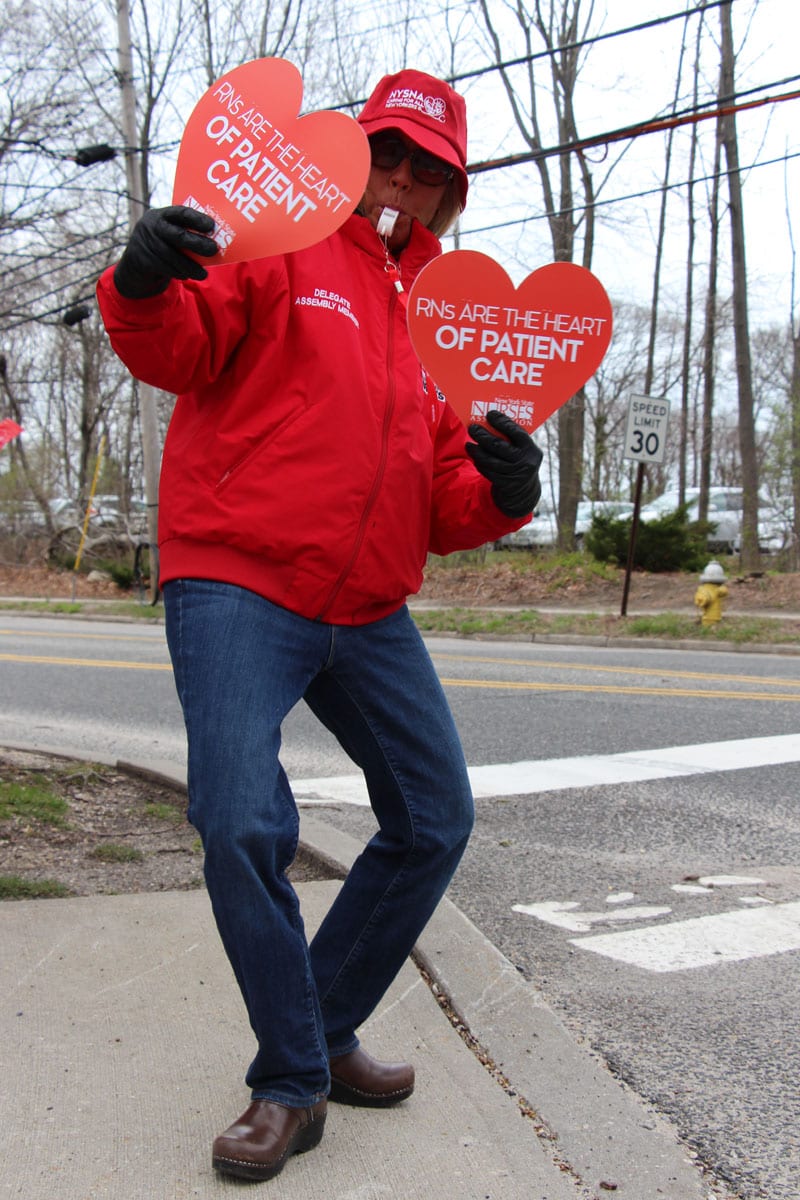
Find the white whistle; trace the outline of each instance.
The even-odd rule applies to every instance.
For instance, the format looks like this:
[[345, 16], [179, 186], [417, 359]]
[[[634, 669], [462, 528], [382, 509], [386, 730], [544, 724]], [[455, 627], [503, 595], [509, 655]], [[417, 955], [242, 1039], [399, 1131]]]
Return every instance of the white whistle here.
[[376, 227], [378, 235], [382, 237], [389, 237], [392, 233], [399, 215], [399, 211], [390, 207], [383, 207]]

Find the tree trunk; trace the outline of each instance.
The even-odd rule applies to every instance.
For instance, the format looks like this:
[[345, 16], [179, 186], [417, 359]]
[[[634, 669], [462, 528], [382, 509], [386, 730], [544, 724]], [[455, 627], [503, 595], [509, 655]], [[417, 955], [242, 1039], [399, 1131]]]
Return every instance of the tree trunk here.
[[714, 162], [712, 191], [709, 208], [710, 243], [709, 248], [709, 271], [705, 310], [703, 349], [703, 399], [701, 427], [699, 484], [700, 488], [700, 499], [698, 513], [699, 520], [706, 521], [708, 514], [708, 495], [711, 478], [711, 462], [713, 435], [713, 415], [715, 388], [716, 346], [718, 305], [719, 205], [721, 145], [721, 131], [718, 123]]
[[[687, 465], [689, 457], [689, 401], [691, 354], [693, 327], [694, 286], [696, 226], [694, 194], [698, 139], [697, 126], [693, 124], [691, 134], [687, 198], [687, 250], [685, 284], [685, 312], [682, 357], [681, 408], [679, 438], [679, 495], [684, 498], [687, 485]], [[697, 107], [699, 95], [700, 57], [700, 47], [703, 28], [703, 18], [698, 23], [696, 36], [693, 77], [693, 105]]]
[[[574, 105], [581, 58], [580, 42], [583, 0], [551, 0], [547, 3], [537, 1], [529, 10], [521, 3], [511, 7], [519, 27], [519, 48], [529, 56], [527, 67], [527, 95], [523, 101], [517, 90], [516, 76], [511, 76], [505, 66], [496, 7], [488, 0], [479, 0], [481, 13], [516, 124], [530, 150], [542, 150], [538, 105], [541, 96], [547, 94], [552, 103], [559, 145], [579, 140]], [[581, 263], [590, 270], [594, 238], [594, 188], [588, 161], [579, 151], [560, 154], [554, 167], [545, 155], [535, 158], [547, 216], [554, 262], [575, 262], [577, 226], [584, 223]], [[565, 550], [575, 549], [574, 533], [577, 505], [582, 493], [585, 416], [585, 393], [583, 388], [560, 409], [557, 417], [558, 439], [558, 546]], [[550, 84], [546, 90], [535, 77], [534, 32], [550, 53]], [[581, 216], [577, 216], [576, 194], [581, 194], [573, 177], [576, 161], [583, 191]]]
[[800, 564], [800, 327], [796, 331], [792, 320], [791, 334], [792, 348], [792, 368], [790, 397], [792, 440], [792, 483], [793, 503], [792, 540], [792, 564], [795, 570]]
[[[741, 566], [744, 571], [756, 571], [761, 566], [758, 542], [758, 483], [751, 359], [750, 351], [743, 206], [735, 117], [732, 112], [721, 116], [722, 141], [725, 150], [729, 196], [732, 258], [734, 326], [738, 396], [739, 434], [744, 502], [742, 518]], [[730, 2], [720, 7], [722, 65], [720, 87], [723, 105], [734, 93], [734, 58]]]

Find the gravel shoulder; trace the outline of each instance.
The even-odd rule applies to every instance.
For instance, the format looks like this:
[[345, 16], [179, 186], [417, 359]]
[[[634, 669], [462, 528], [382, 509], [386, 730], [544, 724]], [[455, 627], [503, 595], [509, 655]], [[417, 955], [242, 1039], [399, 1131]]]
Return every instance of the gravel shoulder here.
[[[107, 766], [41, 754], [0, 748], [0, 899], [77, 896], [191, 889], [203, 887], [203, 852], [197, 833], [186, 819], [186, 796], [183, 790]], [[296, 882], [334, 878], [336, 874], [301, 850], [288, 874]]]

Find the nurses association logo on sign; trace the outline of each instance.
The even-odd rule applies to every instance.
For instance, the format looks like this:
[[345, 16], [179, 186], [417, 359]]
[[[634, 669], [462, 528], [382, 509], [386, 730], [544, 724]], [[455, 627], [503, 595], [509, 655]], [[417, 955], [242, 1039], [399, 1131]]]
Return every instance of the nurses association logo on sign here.
[[270, 58], [250, 61], [221, 77], [201, 98], [192, 113], [181, 141], [172, 202], [200, 209], [215, 219], [219, 255], [202, 263], [233, 262], [297, 250], [321, 241], [345, 222], [361, 198], [370, 167], [368, 141], [357, 121], [343, 113], [327, 111], [298, 116], [303, 94], [302, 79], [296, 67], [285, 59]]
[[432, 261], [418, 276], [409, 294], [408, 311], [409, 332], [418, 357], [464, 423], [485, 423], [486, 413], [493, 408], [504, 412], [531, 433], [582, 387], [597, 369], [609, 344], [612, 331], [612, 309], [604, 288], [590, 271], [573, 263], [552, 263], [531, 273], [517, 289], [496, 260], [478, 252], [455, 250]]

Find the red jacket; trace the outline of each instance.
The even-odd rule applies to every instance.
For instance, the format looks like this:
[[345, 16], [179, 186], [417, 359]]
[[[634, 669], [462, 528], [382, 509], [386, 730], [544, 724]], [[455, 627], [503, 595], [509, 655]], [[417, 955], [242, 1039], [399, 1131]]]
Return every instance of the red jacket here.
[[[203, 283], [173, 281], [161, 296], [127, 301], [116, 290], [110, 268], [97, 285], [101, 311], [114, 349], [137, 378], [179, 396], [167, 435], [161, 473], [159, 531], [161, 582], [181, 577], [215, 579], [239, 585], [308, 618], [343, 624], [363, 624], [389, 614], [419, 589], [428, 549], [439, 555], [481, 545], [521, 526], [526, 518], [508, 519], [493, 505], [488, 482], [479, 475], [464, 450], [467, 432], [422, 370], [409, 341], [404, 310], [386, 272], [384, 247], [368, 220], [356, 215], [324, 242], [293, 254], [211, 268]], [[416, 222], [411, 241], [400, 257], [401, 277], [407, 291], [420, 268], [440, 251], [437, 239]]]

